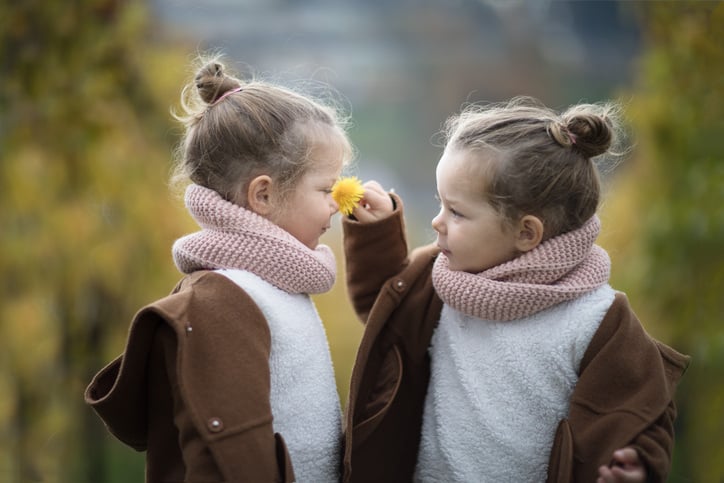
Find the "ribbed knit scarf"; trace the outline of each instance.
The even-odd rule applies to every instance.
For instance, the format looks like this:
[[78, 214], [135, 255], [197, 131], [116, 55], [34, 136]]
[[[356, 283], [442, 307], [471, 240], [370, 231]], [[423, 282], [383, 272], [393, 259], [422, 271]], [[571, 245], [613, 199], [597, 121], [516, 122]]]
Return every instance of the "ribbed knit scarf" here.
[[330, 290], [335, 281], [336, 269], [334, 254], [328, 246], [320, 245], [312, 250], [281, 228], [265, 218], [224, 199], [215, 191], [192, 183], [185, 192], [185, 203], [188, 210], [201, 227], [201, 231], [184, 236], [175, 242], [172, 250], [174, 261], [179, 270], [186, 273], [204, 269], [235, 268], [251, 272], [277, 287], [289, 293], [321, 293]]
[[506, 321], [528, 316], [564, 301], [572, 299], [589, 292], [607, 282], [610, 274], [610, 260], [606, 252], [594, 243], [600, 231], [600, 220], [595, 215], [580, 228], [547, 240], [534, 249], [510, 261], [476, 274], [450, 270], [448, 258], [442, 254], [437, 257], [432, 274], [434, 288], [445, 304], [465, 314], [487, 320]]

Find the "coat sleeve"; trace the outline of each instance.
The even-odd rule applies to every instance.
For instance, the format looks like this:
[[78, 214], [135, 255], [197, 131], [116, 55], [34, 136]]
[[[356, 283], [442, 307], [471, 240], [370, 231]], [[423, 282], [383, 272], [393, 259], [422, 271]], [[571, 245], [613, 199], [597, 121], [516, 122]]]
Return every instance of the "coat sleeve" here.
[[408, 262], [407, 257], [408, 250], [401, 199], [396, 195], [392, 194], [396, 207], [394, 212], [387, 218], [370, 223], [360, 223], [349, 218], [343, 219], [343, 232], [347, 289], [353, 306], [359, 318], [366, 323], [370, 311], [385, 281], [402, 271]]
[[[632, 445], [638, 452], [647, 465], [648, 471], [648, 482], [662, 482], [666, 481], [672, 458], [674, 430], [674, 424], [677, 414], [677, 410], [673, 396], [662, 415], [651, 425], [634, 439]], [[662, 343], [655, 341], [662, 357], [668, 387], [666, 392], [673, 395], [676, 385], [688, 366], [689, 358], [679, 353]], [[670, 441], [670, 444], [662, 445], [660, 441]]]
[[613, 450], [631, 445], [636, 446], [654, 481], [664, 481], [669, 470], [673, 445], [673, 420], [675, 416], [674, 396], [676, 385], [686, 369], [689, 358], [654, 340], [645, 331], [633, 312], [624, 294], [618, 292], [613, 303], [588, 347], [581, 363], [579, 380], [572, 396], [569, 417], [570, 430], [572, 435], [575, 466], [573, 473], [575, 481], [593, 481], [598, 466], [609, 464]]

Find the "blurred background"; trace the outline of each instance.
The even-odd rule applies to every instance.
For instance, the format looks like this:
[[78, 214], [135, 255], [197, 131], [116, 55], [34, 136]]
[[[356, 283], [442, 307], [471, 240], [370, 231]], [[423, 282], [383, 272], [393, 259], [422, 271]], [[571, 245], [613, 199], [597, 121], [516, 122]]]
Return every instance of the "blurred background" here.
[[[129, 322], [139, 307], [167, 294], [179, 278], [169, 251], [174, 239], [197, 228], [168, 184], [171, 156], [181, 130], [170, 116], [183, 84], [193, 75], [189, 65], [198, 52], [219, 51], [237, 72], [332, 96], [351, 117], [350, 135], [359, 153], [350, 173], [395, 189], [405, 199], [411, 246], [434, 240], [429, 221], [436, 211], [434, 169], [441, 152], [437, 134], [444, 120], [468, 102], [504, 100], [516, 95], [533, 95], [552, 107], [614, 99], [623, 104], [635, 147], [626, 161], [605, 174], [606, 193], [600, 242], [613, 257], [613, 287], [626, 292], [649, 333], [693, 358], [677, 393], [679, 412], [671, 482], [724, 482], [724, 163], [724, 7], [720, 1], [382, 0], [75, 0], [71, 2], [28, 0], [0, 3], [0, 482], [121, 483], [143, 481], [143, 456], [115, 441], [83, 401], [83, 390], [93, 374], [123, 349]], [[362, 328], [349, 307], [342, 265], [334, 291], [315, 298], [328, 332], [341, 398], [346, 403], [348, 379]], [[339, 219], [323, 240], [340, 255]]]

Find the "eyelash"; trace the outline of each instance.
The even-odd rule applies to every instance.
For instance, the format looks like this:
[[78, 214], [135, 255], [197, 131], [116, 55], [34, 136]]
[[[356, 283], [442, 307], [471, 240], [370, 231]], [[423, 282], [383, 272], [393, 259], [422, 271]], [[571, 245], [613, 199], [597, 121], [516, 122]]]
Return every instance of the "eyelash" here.
[[[457, 211], [456, 210], [451, 208], [447, 208], [447, 209], [453, 216], [454, 217], [462, 217], [462, 214]], [[443, 207], [442, 202], [439, 196], [438, 195], [434, 195], [434, 199], [439, 203], [441, 207]]]

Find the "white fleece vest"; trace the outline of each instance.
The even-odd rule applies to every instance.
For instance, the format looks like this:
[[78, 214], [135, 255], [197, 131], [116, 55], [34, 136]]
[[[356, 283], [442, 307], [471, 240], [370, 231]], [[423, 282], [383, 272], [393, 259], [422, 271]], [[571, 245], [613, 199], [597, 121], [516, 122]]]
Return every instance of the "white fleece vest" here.
[[297, 481], [314, 483], [337, 482], [339, 477], [341, 430], [341, 409], [326, 333], [312, 300], [308, 294], [291, 294], [277, 288], [250, 272], [232, 269], [217, 270], [233, 281], [251, 296], [266, 318], [271, 332], [270, 368], [271, 372], [271, 403], [274, 430], [283, 436], [288, 447]]
[[577, 374], [582, 357], [599, 325], [614, 300], [614, 290], [607, 284], [577, 299], [559, 304], [528, 317], [504, 322], [477, 319], [463, 314], [445, 305], [431, 344], [431, 378], [425, 402], [422, 435], [414, 481], [423, 482], [543, 482], [546, 478], [548, 461], [557, 425], [568, 413], [570, 396], [578, 379]]

